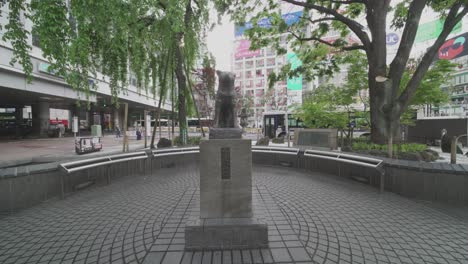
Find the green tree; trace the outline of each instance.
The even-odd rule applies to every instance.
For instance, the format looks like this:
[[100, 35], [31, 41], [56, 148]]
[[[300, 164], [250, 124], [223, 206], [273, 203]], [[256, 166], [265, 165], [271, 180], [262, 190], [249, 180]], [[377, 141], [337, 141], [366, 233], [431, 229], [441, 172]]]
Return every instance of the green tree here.
[[[208, 0], [180, 0], [176, 1], [164, 0], [155, 1], [135, 0], [128, 1], [118, 0], [95, 1], [75, 0], [66, 1], [60, 0], [10, 0], [0, 2], [0, 7], [7, 6], [7, 24], [0, 26], [0, 30], [5, 31], [1, 40], [10, 42], [13, 47], [14, 57], [10, 63], [19, 62], [27, 76], [31, 78], [32, 66], [29, 55], [31, 48], [28, 42], [29, 35], [33, 34], [38, 37], [44, 57], [52, 63], [50, 70], [56, 71], [58, 75], [62, 76], [71, 87], [79, 91], [84, 91], [88, 96], [95, 91], [96, 86], [90, 87], [88, 79], [96, 76], [99, 71], [110, 78], [110, 89], [113, 96], [113, 103], [117, 105], [118, 94], [125, 93], [128, 83], [127, 77], [130, 69], [136, 76], [139, 89], [144, 89], [147, 93], [151, 92], [155, 96], [159, 93], [159, 107], [170, 89], [174, 89], [172, 75], [177, 79], [177, 109], [182, 141], [187, 143], [187, 129], [186, 125], [187, 105], [192, 103], [185, 69], [193, 67], [198, 56], [200, 42], [208, 26], [209, 16]], [[23, 23], [22, 14], [32, 21], [34, 25], [32, 32], [27, 31]]]
[[[291, 71], [287, 64], [279, 76], [272, 75], [272, 82], [300, 73], [308, 80], [312, 80], [314, 76], [328, 74], [337, 70], [339, 64], [343, 63], [343, 53], [355, 50], [361, 50], [367, 55], [369, 96], [372, 142], [381, 143], [400, 139], [400, 117], [408, 108], [434, 58], [437, 52], [455, 26], [468, 13], [467, 0], [404, 0], [392, 7], [389, 0], [309, 0], [305, 1], [291, 0], [266, 1], [262, 7], [259, 1], [241, 0], [218, 0], [218, 5], [233, 14], [237, 22], [243, 23], [250, 13], [260, 10], [252, 19], [253, 28], [246, 32], [252, 41], [251, 49], [273, 45], [280, 55], [288, 51], [280, 42], [282, 33], [289, 33], [290, 47], [301, 59], [303, 66]], [[407, 67], [422, 13], [425, 8], [430, 8], [439, 14], [444, 20], [443, 30], [427, 50], [411, 74], [409, 80], [401, 91], [403, 75]], [[392, 16], [391, 27], [403, 30], [400, 43], [394, 59], [388, 63], [386, 42], [387, 30], [387, 19]], [[282, 19], [280, 4], [290, 4], [297, 7], [302, 7], [304, 12], [298, 24], [289, 25]], [[332, 30], [339, 32], [339, 37], [333, 42], [324, 37]], [[258, 20], [268, 18], [271, 26], [267, 28], [258, 25]], [[311, 32], [303, 29], [310, 26]], [[357, 41], [353, 40], [352, 35], [356, 36]], [[336, 56], [329, 56], [332, 51]]]
[[254, 107], [254, 102], [253, 98], [247, 95], [245, 95], [240, 99], [241, 101], [240, 120], [240, 125], [245, 128], [248, 124], [248, 118], [253, 116], [255, 111], [254, 110], [253, 105]]
[[[366, 61], [362, 54], [358, 52], [354, 52], [343, 59], [348, 70], [344, 85], [340, 87], [330, 84], [323, 85], [314, 90], [310, 96], [306, 99], [301, 108], [298, 109], [297, 113], [304, 121], [307, 126], [321, 128], [326, 128], [331, 127], [343, 130], [348, 126], [348, 113], [352, 113], [356, 117], [356, 121], [361, 121], [359, 127], [368, 125], [368, 99], [361, 96], [361, 91], [368, 89]], [[439, 105], [448, 101], [449, 97], [447, 93], [440, 88], [446, 85], [450, 82], [450, 77], [454, 72], [454, 67], [457, 65], [446, 60], [437, 60], [428, 71], [421, 82], [420, 87], [412, 99], [410, 106], [406, 112], [401, 115], [401, 123], [409, 125], [413, 124], [414, 113], [420, 106], [429, 104], [434, 105]], [[407, 69], [404, 74], [402, 79], [400, 91], [403, 91], [412, 74], [413, 69]], [[362, 110], [353, 108], [354, 105], [362, 104]]]
[[304, 121], [305, 126], [313, 128], [336, 128], [342, 130], [347, 127], [348, 121], [347, 112], [340, 108], [344, 105], [340, 105], [350, 98], [341, 95], [341, 89], [331, 84], [327, 84], [318, 87], [304, 100], [302, 106], [295, 110], [295, 114]]

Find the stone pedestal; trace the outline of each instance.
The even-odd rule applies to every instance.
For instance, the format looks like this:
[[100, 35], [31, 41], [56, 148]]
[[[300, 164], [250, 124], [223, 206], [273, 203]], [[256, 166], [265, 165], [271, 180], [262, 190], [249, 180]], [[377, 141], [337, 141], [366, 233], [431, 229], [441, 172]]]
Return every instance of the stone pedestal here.
[[201, 218], [189, 223], [186, 227], [185, 232], [185, 250], [214, 250], [237, 249], [264, 248], [268, 247], [268, 234], [267, 225], [260, 219], [253, 217], [248, 218]]
[[[268, 246], [268, 236], [267, 225], [255, 216], [252, 210], [252, 163], [251, 140], [234, 138], [230, 139], [211, 139], [207, 141], [202, 141], [200, 145], [200, 218], [187, 224], [185, 232], [186, 250], [219, 249], [233, 249], [260, 248]], [[221, 130], [221, 134], [227, 134]]]

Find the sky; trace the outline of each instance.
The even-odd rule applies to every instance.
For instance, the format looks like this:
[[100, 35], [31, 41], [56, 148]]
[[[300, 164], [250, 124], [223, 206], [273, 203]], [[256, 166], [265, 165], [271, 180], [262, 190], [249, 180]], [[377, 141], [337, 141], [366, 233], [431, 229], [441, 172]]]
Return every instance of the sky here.
[[[232, 71], [231, 66], [231, 62], [233, 49], [234, 33], [234, 23], [230, 21], [230, 17], [226, 15], [221, 19], [221, 24], [217, 24], [213, 30], [207, 34], [207, 41], [208, 51], [212, 53], [216, 60], [216, 69], [224, 71]], [[209, 15], [215, 18], [216, 16], [216, 11], [212, 10]]]

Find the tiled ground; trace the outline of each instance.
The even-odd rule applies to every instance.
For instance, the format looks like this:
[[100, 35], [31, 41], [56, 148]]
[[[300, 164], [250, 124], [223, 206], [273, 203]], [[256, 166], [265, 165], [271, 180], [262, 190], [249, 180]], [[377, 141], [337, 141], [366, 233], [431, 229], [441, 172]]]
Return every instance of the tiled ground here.
[[198, 210], [198, 167], [161, 169], [156, 176], [128, 177], [115, 181], [109, 186], [91, 188], [72, 195], [63, 200], [56, 200], [0, 218], [0, 263], [220, 263], [468, 263], [468, 220], [451, 216], [427, 206], [390, 193], [380, 194], [374, 188], [329, 176], [283, 168], [254, 167], [254, 208], [266, 216], [269, 227], [270, 248], [259, 250], [246, 250], [191, 252], [184, 252], [184, 225], [188, 218]]

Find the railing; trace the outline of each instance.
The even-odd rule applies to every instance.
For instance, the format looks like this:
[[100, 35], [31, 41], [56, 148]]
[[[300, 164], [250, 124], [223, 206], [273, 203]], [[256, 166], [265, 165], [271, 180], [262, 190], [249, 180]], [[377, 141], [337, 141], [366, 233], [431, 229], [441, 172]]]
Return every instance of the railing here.
[[[116, 163], [125, 162], [134, 160], [147, 159], [148, 155], [144, 151], [135, 152], [101, 157], [94, 158], [81, 160], [59, 164], [59, 168], [65, 172], [61, 178], [61, 195], [63, 199], [65, 195], [65, 177], [71, 173], [92, 168], [104, 166], [109, 166]], [[110, 176], [108, 168], [107, 179], [107, 183], [110, 184]]]
[[145, 159], [148, 157], [146, 153], [142, 151], [138, 152], [128, 153], [109, 156], [95, 158], [75, 161], [73, 162], [64, 163], [59, 165], [61, 169], [65, 171], [68, 174], [78, 171], [91, 168], [96, 167], [113, 164], [114, 163], [140, 159]]
[[383, 160], [379, 159], [372, 158], [354, 155], [346, 154], [338, 152], [323, 151], [315, 150], [307, 150], [304, 152], [304, 156], [309, 157], [324, 159], [347, 163], [362, 166], [376, 169], [380, 174], [380, 191], [383, 192], [384, 190], [384, 176], [385, 172], [383, 169]]
[[274, 153], [279, 154], [294, 155], [298, 155], [299, 151], [300, 150], [296, 148], [292, 148], [274, 147], [266, 147], [256, 146], [252, 146], [252, 152], [255, 153]]
[[154, 150], [152, 151], [153, 157], [169, 156], [174, 155], [189, 154], [194, 153], [198, 153], [200, 152], [200, 148], [198, 147], [188, 147], [186, 148], [171, 148]]

